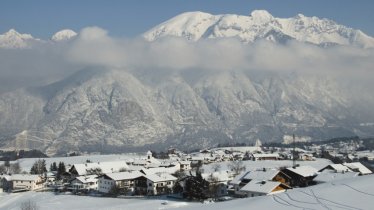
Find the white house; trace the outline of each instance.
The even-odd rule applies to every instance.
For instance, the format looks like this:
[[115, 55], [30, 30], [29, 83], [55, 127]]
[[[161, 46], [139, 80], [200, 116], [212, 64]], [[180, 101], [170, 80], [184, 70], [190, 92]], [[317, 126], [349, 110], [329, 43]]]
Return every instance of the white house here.
[[157, 195], [166, 193], [171, 191], [177, 179], [177, 178], [167, 173], [160, 173], [156, 174], [153, 174], [145, 175], [136, 179], [135, 185], [136, 187], [136, 194], [149, 195]]
[[98, 190], [98, 180], [97, 175], [88, 175], [86, 176], [81, 176], [74, 178], [71, 182], [71, 188], [76, 191], [81, 191], [85, 190], [87, 191], [94, 190]]
[[19, 174], [14, 174], [11, 176], [12, 186], [13, 190], [21, 189], [33, 191], [36, 190], [43, 188], [44, 181], [41, 176], [37, 175]]
[[289, 189], [291, 188], [281, 182], [273, 181], [253, 180], [251, 180], [251, 181], [241, 188], [240, 190], [245, 196], [250, 197], [260, 196], [273, 194], [283, 192], [287, 190], [285, 189]]
[[135, 179], [140, 178], [138, 177], [144, 176], [144, 174], [138, 171], [130, 171], [126, 172], [110, 173], [102, 175], [98, 178], [98, 191], [103, 193], [107, 193], [114, 187], [112, 186], [117, 186], [122, 189], [126, 189], [132, 191], [134, 190], [135, 186]]
[[191, 161], [179, 161], [180, 165], [180, 169], [186, 171], [191, 170]]

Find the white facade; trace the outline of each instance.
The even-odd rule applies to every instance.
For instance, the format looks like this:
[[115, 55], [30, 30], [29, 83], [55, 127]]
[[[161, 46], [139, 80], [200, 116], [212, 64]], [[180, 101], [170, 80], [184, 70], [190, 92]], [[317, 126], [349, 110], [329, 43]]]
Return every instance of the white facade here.
[[71, 186], [74, 190], [78, 191], [85, 190], [98, 190], [98, 180], [96, 175], [92, 175], [90, 176], [83, 176], [77, 177], [71, 182]]
[[104, 177], [100, 177], [98, 180], [98, 191], [102, 193], [108, 193], [113, 187], [114, 185], [115, 187], [116, 181], [108, 179], [107, 179]]
[[13, 189], [25, 189], [33, 191], [33, 190], [37, 190], [43, 188], [44, 181], [43, 180], [41, 176], [37, 175], [16, 174], [15, 174], [11, 176], [11, 178], [13, 185]]
[[161, 174], [157, 175], [155, 174], [151, 174], [153, 175], [148, 175], [146, 176], [147, 180], [147, 194], [152, 195], [156, 195], [166, 193], [166, 192], [171, 190], [173, 187], [177, 179], [177, 178], [169, 174]]

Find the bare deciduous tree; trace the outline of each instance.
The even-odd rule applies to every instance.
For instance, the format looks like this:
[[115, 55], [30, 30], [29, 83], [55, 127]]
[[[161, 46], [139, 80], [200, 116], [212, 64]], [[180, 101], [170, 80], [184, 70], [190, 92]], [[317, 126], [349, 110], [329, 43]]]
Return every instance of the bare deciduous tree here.
[[242, 161], [234, 161], [229, 164], [229, 168], [234, 172], [234, 175], [237, 175], [246, 169], [246, 168], [243, 163]]

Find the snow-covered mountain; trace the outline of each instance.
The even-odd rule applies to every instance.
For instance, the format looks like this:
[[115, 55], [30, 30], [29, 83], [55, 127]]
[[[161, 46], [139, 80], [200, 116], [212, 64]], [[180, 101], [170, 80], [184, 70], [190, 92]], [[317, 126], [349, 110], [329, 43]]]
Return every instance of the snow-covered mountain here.
[[22, 34], [18, 33], [15, 29], [10, 29], [9, 31], [3, 34], [0, 34], [0, 48], [27, 48], [31, 42], [40, 41], [39, 39], [35, 39], [32, 35], [28, 34]]
[[339, 136], [364, 135], [374, 135], [372, 127], [361, 126], [361, 122], [371, 122], [374, 118], [369, 110], [359, 110], [367, 118], [361, 118], [356, 114], [357, 108], [350, 100], [349, 93], [343, 93], [335, 83], [322, 78], [307, 78], [293, 75], [292, 77], [272, 75], [264, 77], [238, 72], [225, 72], [212, 74], [207, 72], [191, 78], [191, 72], [163, 75], [158, 77], [150, 72], [143, 73], [120, 70], [84, 70], [61, 81], [31, 90], [18, 90], [0, 95], [0, 131], [3, 139], [0, 143], [2, 148], [39, 148], [51, 154], [73, 151], [126, 151], [142, 148], [162, 149], [166, 146], [173, 146], [185, 149], [206, 147], [229, 142], [241, 142], [252, 143], [257, 139], [264, 141], [280, 141], [294, 133], [301, 138], [316, 140]]
[[51, 40], [56, 42], [69, 40], [73, 38], [78, 35], [75, 31], [69, 29], [65, 29], [63, 30], [62, 30], [54, 34], [51, 38]]
[[[293, 134], [304, 140], [316, 140], [342, 136], [374, 136], [374, 113], [372, 109], [374, 102], [372, 93], [360, 92], [359, 96], [329, 77], [304, 75], [296, 73], [281, 73], [239, 70], [203, 70], [196, 68], [186, 70], [170, 71], [166, 69], [157, 70], [146, 67], [131, 70], [120, 67], [101, 67], [97, 69], [90, 67], [61, 80], [45, 86], [17, 90], [0, 94], [0, 148], [6, 149], [37, 148], [52, 154], [74, 151], [96, 151], [109, 152], [151, 148], [156, 150], [171, 146], [187, 149], [191, 149], [214, 146], [220, 143], [253, 143], [259, 138], [262, 142], [287, 140]], [[239, 37], [245, 44], [264, 39], [282, 43], [292, 40], [326, 46], [338, 44], [356, 46], [366, 48], [374, 46], [373, 39], [360, 31], [339, 25], [330, 20], [300, 15], [287, 19], [275, 18], [266, 11], [253, 11], [250, 16], [226, 15], [212, 15], [200, 12], [184, 13], [148, 31], [144, 36], [147, 40], [167, 39], [171, 36], [183, 37], [191, 41], [212, 38]], [[0, 36], [0, 46], [10, 48], [25, 48], [29, 41], [35, 40], [29, 35], [22, 35], [13, 30]], [[54, 42], [74, 38], [77, 34], [70, 30], [64, 30], [55, 34], [50, 42], [52, 47]]]
[[255, 10], [248, 16], [230, 14], [220, 15], [213, 15], [208, 13], [198, 12], [189, 12], [181, 14], [155, 27], [143, 34], [145, 40], [153, 41], [163, 37], [172, 36], [183, 37], [188, 40], [195, 41], [207, 38], [213, 38], [236, 37], [246, 43], [250, 43], [260, 39], [264, 39], [282, 43], [291, 40], [295, 40], [303, 42], [307, 42], [323, 46], [336, 44], [345, 45], [352, 45], [367, 48], [374, 47], [374, 39], [360, 31], [338, 24], [331, 20], [314, 17], [307, 17], [301, 14], [295, 16], [290, 18], [278, 18], [274, 17], [268, 12], [264, 10]]
[[[10, 29], [9, 31], [4, 33], [5, 34], [0, 34], [0, 48], [14, 49], [18, 49], [31, 48], [33, 44], [48, 43], [48, 41], [43, 40], [36, 38], [29, 34], [22, 34], [18, 32], [14, 29]], [[50, 39], [54, 42], [66, 41], [71, 39], [78, 35], [77, 34], [77, 33], [72, 30], [68, 29], [64, 29], [54, 34]]]

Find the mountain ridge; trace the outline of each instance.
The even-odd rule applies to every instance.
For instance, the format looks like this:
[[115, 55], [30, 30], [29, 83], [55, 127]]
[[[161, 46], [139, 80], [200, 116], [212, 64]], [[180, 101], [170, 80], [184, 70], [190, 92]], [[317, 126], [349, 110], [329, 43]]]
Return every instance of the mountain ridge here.
[[147, 41], [153, 41], [163, 37], [172, 36], [182, 37], [188, 40], [193, 41], [208, 38], [237, 37], [243, 42], [247, 43], [251, 43], [259, 39], [263, 39], [273, 41], [277, 39], [271, 32], [280, 36], [290, 37], [295, 40], [303, 42], [308, 42], [319, 45], [325, 45], [330, 43], [344, 45], [350, 45], [367, 48], [374, 48], [374, 39], [360, 31], [338, 24], [331, 20], [325, 18], [321, 19], [316, 17], [307, 17], [301, 14], [295, 16], [290, 18], [279, 18], [273, 17], [270, 13], [265, 10], [254, 10], [249, 16], [229, 14], [219, 15], [214, 15], [202, 12], [187, 12], [176, 16], [154, 27], [142, 35]]

